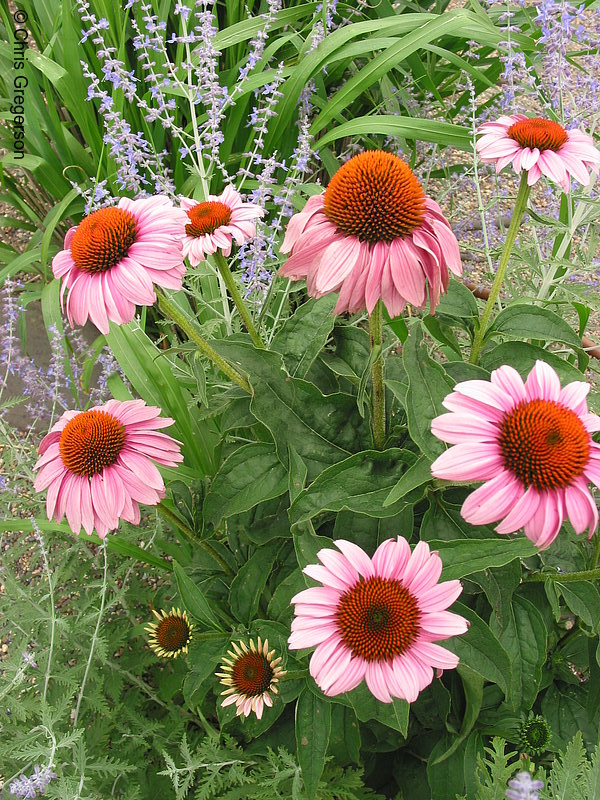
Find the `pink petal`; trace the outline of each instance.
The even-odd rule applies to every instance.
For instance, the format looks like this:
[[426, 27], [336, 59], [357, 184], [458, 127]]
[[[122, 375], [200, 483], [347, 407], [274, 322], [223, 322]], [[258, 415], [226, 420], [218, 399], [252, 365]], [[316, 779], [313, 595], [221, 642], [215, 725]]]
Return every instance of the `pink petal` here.
[[479, 481], [491, 479], [503, 468], [503, 459], [499, 448], [496, 444], [471, 442], [455, 445], [440, 455], [432, 464], [431, 471], [434, 477], [456, 481]]
[[483, 525], [501, 519], [515, 504], [524, 493], [523, 484], [508, 471], [505, 470], [474, 491], [466, 498], [461, 510], [462, 517], [472, 525]]

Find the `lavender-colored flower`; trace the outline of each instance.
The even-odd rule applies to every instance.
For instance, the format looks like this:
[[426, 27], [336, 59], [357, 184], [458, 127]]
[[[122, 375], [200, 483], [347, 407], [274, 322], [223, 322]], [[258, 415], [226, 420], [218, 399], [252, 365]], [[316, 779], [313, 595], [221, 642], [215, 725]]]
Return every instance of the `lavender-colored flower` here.
[[52, 779], [57, 777], [56, 773], [52, 772], [50, 766], [39, 767], [36, 763], [33, 769], [33, 773], [28, 777], [23, 774], [17, 779], [11, 782], [10, 787], [10, 793], [14, 796], [24, 798], [35, 798], [44, 794], [48, 785]]
[[512, 779], [508, 783], [509, 788], [506, 791], [506, 798], [509, 800], [539, 800], [538, 791], [544, 787], [544, 782], [540, 780], [533, 780], [530, 773], [525, 771], [521, 771]]

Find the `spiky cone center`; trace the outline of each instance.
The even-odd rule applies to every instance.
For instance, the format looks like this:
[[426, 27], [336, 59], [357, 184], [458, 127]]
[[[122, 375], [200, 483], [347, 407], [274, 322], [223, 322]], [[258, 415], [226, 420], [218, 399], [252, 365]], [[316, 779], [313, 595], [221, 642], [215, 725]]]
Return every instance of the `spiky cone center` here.
[[235, 694], [247, 698], [264, 696], [268, 691], [277, 694], [276, 684], [282, 676], [286, 674], [280, 667], [281, 657], [274, 659], [275, 650], [268, 651], [268, 639], [263, 645], [259, 637], [257, 648], [251, 639], [248, 646], [240, 641], [239, 646], [233, 643], [233, 651], [228, 651], [229, 659], [223, 659], [222, 672], [216, 675], [221, 678], [221, 683], [229, 688], [221, 694]]
[[524, 751], [535, 755], [539, 755], [546, 751], [551, 742], [551, 728], [543, 717], [537, 716], [532, 719], [526, 721], [521, 725], [520, 734], [521, 745]]
[[223, 203], [218, 201], [207, 201], [198, 204], [186, 212], [190, 220], [185, 229], [188, 236], [197, 237], [214, 233], [219, 227], [227, 225], [231, 219], [231, 211], [229, 207]]
[[523, 147], [527, 147], [532, 150], [536, 148], [540, 151], [548, 150], [557, 151], [569, 140], [566, 130], [559, 124], [553, 121], [540, 118], [532, 118], [515, 122], [508, 130], [508, 136], [514, 140]]
[[169, 613], [162, 611], [161, 613], [153, 612], [158, 621], [147, 626], [146, 631], [150, 632], [149, 645], [159, 656], [168, 657], [174, 657], [187, 652], [193, 628], [185, 611], [181, 612], [180, 609], [172, 608]]
[[499, 443], [504, 460], [505, 467], [519, 479], [525, 487], [533, 486], [540, 491], [567, 487], [577, 477], [582, 474], [588, 461], [590, 450], [590, 436], [577, 414], [572, 410], [554, 401], [537, 399], [522, 402], [505, 416], [500, 427]]
[[342, 595], [337, 610], [337, 623], [342, 639], [353, 655], [364, 659], [369, 662], [387, 661], [407, 651], [416, 639], [419, 631], [419, 620], [420, 614], [416, 600], [400, 581], [381, 577], [372, 577], [361, 581]]
[[92, 410], [79, 414], [68, 422], [62, 432], [59, 441], [59, 452], [64, 465], [71, 472], [77, 475], [91, 477], [102, 472], [105, 468], [115, 463], [125, 443], [126, 436], [125, 427], [116, 417], [106, 411]]
[[335, 173], [329, 184], [324, 197], [324, 214], [341, 232], [372, 244], [379, 242], [390, 242], [399, 237], [406, 236], [422, 225], [425, 215], [425, 194], [419, 182], [408, 165], [401, 159], [393, 154], [377, 150], [356, 154]]
[[92, 213], [81, 222], [74, 233], [70, 243], [71, 257], [78, 268], [89, 273], [105, 272], [113, 267], [128, 254], [129, 249], [136, 239], [136, 220], [132, 214], [120, 208], [104, 208]]

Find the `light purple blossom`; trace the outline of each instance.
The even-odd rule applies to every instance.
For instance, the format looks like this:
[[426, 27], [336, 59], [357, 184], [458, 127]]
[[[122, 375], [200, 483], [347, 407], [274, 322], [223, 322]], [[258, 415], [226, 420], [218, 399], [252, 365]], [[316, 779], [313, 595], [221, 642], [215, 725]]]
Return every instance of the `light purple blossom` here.
[[506, 791], [506, 798], [509, 800], [539, 800], [539, 796], [538, 792], [544, 787], [544, 782], [540, 780], [533, 780], [530, 773], [525, 771], [521, 771], [512, 779], [508, 783], [509, 788]]

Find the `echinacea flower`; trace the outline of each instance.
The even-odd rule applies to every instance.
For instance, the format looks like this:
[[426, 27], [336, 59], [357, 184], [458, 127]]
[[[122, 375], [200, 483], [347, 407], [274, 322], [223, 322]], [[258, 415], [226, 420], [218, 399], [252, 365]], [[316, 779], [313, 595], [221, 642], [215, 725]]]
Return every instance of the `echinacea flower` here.
[[109, 333], [109, 320], [119, 324], [130, 322], [134, 317], [136, 305], [153, 305], [156, 300], [153, 284], [172, 289], [181, 289], [182, 279], [186, 269], [182, 258], [182, 239], [187, 218], [183, 210], [175, 207], [167, 197], [155, 196], [137, 200], [122, 197], [116, 206], [103, 208], [86, 216], [79, 225], [70, 229], [65, 236], [65, 248], [54, 257], [52, 264], [54, 277], [63, 279], [61, 305], [67, 288], [66, 311], [70, 324], [84, 325], [88, 319], [104, 334]]
[[497, 173], [510, 163], [517, 174], [527, 170], [527, 184], [534, 185], [543, 174], [559, 185], [565, 192], [569, 192], [571, 176], [586, 187], [590, 182], [589, 169], [598, 174], [600, 162], [600, 152], [594, 145], [592, 137], [578, 130], [567, 130], [555, 121], [539, 118], [529, 118], [521, 114], [502, 116], [497, 120], [480, 125], [477, 133], [482, 134], [476, 144], [476, 149], [482, 161], [496, 164]]
[[332, 178], [325, 192], [310, 198], [302, 212], [291, 217], [280, 251], [292, 254], [278, 273], [295, 281], [306, 277], [308, 294], [317, 297], [340, 291], [334, 313], [355, 312], [365, 309], [371, 314], [378, 300], [382, 299], [391, 317], [398, 316], [407, 303], [419, 308], [425, 307], [428, 291], [430, 311], [434, 310], [449, 281], [449, 269], [456, 275], [463, 273], [458, 243], [438, 204], [425, 194], [419, 182], [407, 164], [394, 154], [378, 150], [358, 154], [345, 163]]
[[309, 671], [322, 691], [330, 697], [355, 689], [365, 678], [368, 689], [380, 702], [391, 703], [394, 697], [414, 702], [421, 691], [433, 681], [433, 668], [448, 669], [457, 667], [459, 658], [434, 642], [466, 632], [468, 624], [464, 618], [446, 610], [463, 590], [458, 579], [437, 584], [442, 571], [442, 561], [437, 553], [431, 553], [427, 542], [419, 542], [412, 553], [405, 538], [384, 540], [371, 559], [358, 545], [340, 539], [333, 542], [341, 552], [325, 548], [317, 553], [321, 565], [308, 565], [303, 572], [323, 585], [303, 590], [292, 598], [295, 608], [289, 643], [290, 649], [316, 648], [310, 660]]
[[507, 534], [524, 528], [525, 535], [541, 549], [546, 548], [558, 535], [564, 519], [568, 518], [577, 534], [588, 528], [590, 538], [598, 525], [598, 509], [587, 485], [589, 481], [600, 488], [600, 446], [592, 440], [591, 433], [600, 430], [600, 417], [588, 412], [586, 397], [590, 388], [586, 382], [574, 381], [562, 388], [556, 371], [544, 361], [538, 360], [524, 383], [519, 374], [513, 367], [505, 365], [492, 372], [490, 381], [472, 380], [458, 383], [442, 403], [451, 413], [433, 418], [431, 432], [442, 440], [453, 445], [434, 461], [430, 470], [435, 477], [453, 481], [486, 482], [467, 497], [461, 511], [463, 518], [472, 525], [482, 525], [501, 520], [495, 529], [498, 533]]
[[196, 266], [208, 255], [214, 254], [219, 248], [226, 258], [231, 253], [233, 239], [239, 247], [254, 237], [256, 233], [255, 220], [263, 215], [264, 210], [256, 204], [243, 201], [240, 194], [228, 184], [220, 195], [209, 195], [206, 201], [199, 202], [183, 197], [180, 202], [181, 208], [187, 212], [187, 216], [183, 246], [183, 255], [189, 259], [191, 265]]
[[159, 613], [152, 609], [157, 621], [148, 624], [145, 629], [149, 634], [149, 646], [160, 657], [174, 658], [183, 653], [187, 653], [194, 625], [190, 622], [186, 612], [174, 607], [168, 613], [163, 610]]
[[120, 518], [137, 525], [140, 520], [139, 502], [156, 506], [165, 495], [164, 482], [153, 461], [165, 466], [173, 467], [183, 460], [179, 442], [158, 430], [173, 424], [173, 419], [160, 417], [161, 409], [147, 405], [141, 400], [122, 401], [112, 400], [86, 411], [66, 411], [43, 439], [38, 450], [40, 456], [34, 468], [40, 470], [33, 485], [38, 492], [48, 488], [46, 506], [48, 518], [60, 522], [65, 514], [73, 532], [78, 534], [82, 526], [89, 535], [94, 528], [102, 539], [109, 530], [117, 528]]
[[248, 647], [244, 642], [232, 643], [233, 650], [228, 651], [229, 658], [223, 658], [222, 671], [215, 674], [221, 679], [220, 683], [228, 688], [220, 694], [226, 698], [222, 703], [223, 708], [235, 702], [237, 716], [254, 714], [260, 720], [265, 706], [272, 707], [273, 703], [270, 693], [277, 694], [278, 690], [276, 684], [287, 673], [280, 667], [281, 657], [273, 658], [276, 651], [268, 649], [268, 639], [262, 643], [258, 636], [258, 646], [250, 639]]
[[538, 756], [544, 753], [550, 745], [552, 735], [552, 731], [548, 723], [544, 717], [540, 715], [534, 715], [531, 711], [529, 717], [523, 720], [519, 729], [519, 739], [523, 752], [534, 756]]

